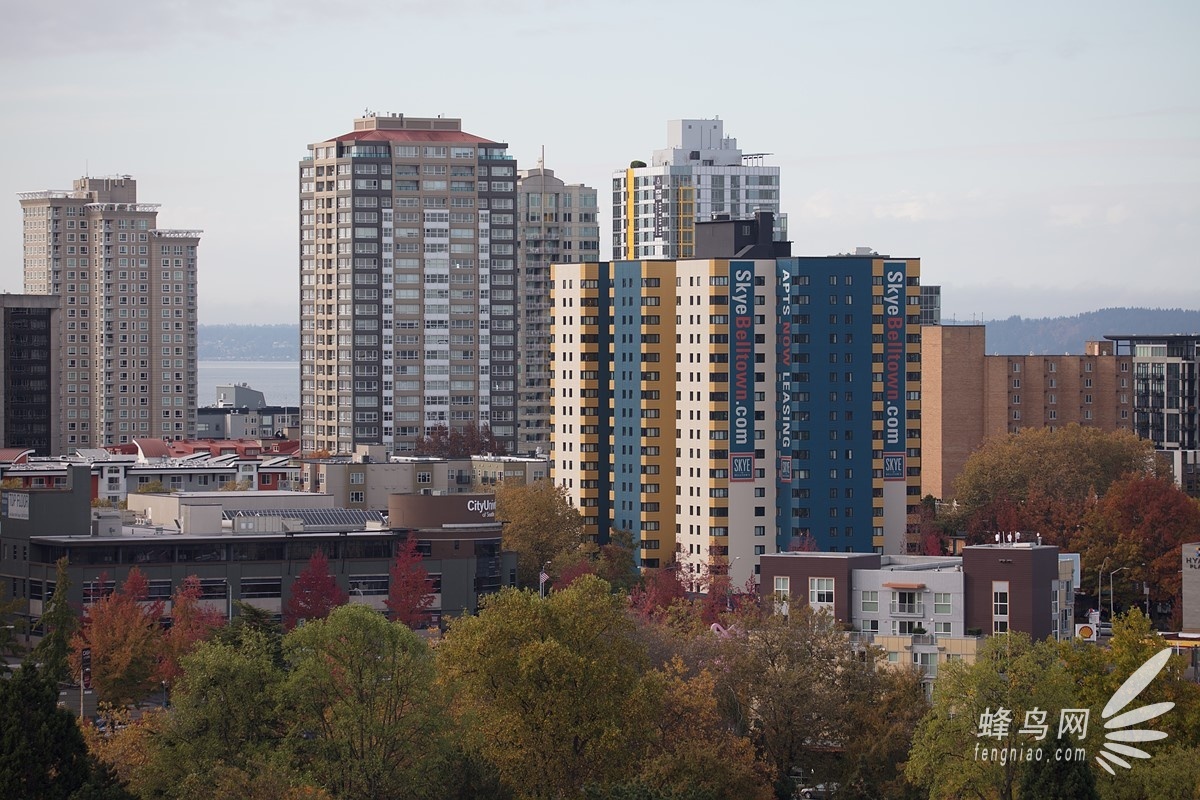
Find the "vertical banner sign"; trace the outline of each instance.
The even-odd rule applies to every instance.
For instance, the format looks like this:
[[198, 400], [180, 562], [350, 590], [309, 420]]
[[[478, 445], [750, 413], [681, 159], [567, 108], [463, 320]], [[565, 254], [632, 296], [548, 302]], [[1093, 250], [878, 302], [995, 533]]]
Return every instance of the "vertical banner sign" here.
[[782, 490], [790, 486], [792, 479], [792, 455], [793, 425], [795, 418], [793, 404], [791, 337], [792, 315], [791, 294], [792, 278], [788, 263], [777, 261], [777, 326], [776, 379], [778, 432], [776, 445], [778, 456], [777, 486]]
[[730, 261], [729, 334], [730, 360], [730, 415], [729, 448], [731, 481], [753, 481], [755, 456], [755, 409], [754, 282], [754, 261]]
[[884, 262], [884, 425], [883, 468], [884, 490], [884, 553], [901, 554], [906, 551], [907, 512], [907, 486], [905, 462], [906, 450], [906, 333], [906, 266], [904, 262]]

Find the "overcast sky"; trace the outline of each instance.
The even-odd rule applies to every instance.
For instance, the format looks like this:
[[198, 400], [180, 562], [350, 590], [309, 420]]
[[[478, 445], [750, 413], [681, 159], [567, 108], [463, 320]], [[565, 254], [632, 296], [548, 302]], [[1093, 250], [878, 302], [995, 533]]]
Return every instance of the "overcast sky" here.
[[0, 290], [21, 292], [21, 218], [16, 192], [68, 187], [80, 175], [133, 174], [143, 202], [161, 203], [160, 227], [201, 228], [200, 322], [294, 322], [297, 317], [297, 163], [309, 144], [347, 132], [363, 110], [461, 117], [466, 131], [508, 143], [520, 166], [534, 166], [542, 145], [557, 176], [599, 189], [603, 258], [611, 253], [609, 214], [611, 173], [665, 145], [667, 119], [719, 117], [746, 152], [767, 152], [782, 169], [781, 191], [796, 255], [823, 255], [867, 245], [884, 254], [922, 258], [922, 282], [942, 284], [944, 316], [964, 319], [1071, 314], [1116, 305], [1200, 308], [1200, 2], [1174, 2], [710, 2], [706, 0], [508, 0], [360, 0], [353, 4], [292, 0], [124, 0], [118, 3], [0, 1], [0, 138], [4, 152], [0, 181]]

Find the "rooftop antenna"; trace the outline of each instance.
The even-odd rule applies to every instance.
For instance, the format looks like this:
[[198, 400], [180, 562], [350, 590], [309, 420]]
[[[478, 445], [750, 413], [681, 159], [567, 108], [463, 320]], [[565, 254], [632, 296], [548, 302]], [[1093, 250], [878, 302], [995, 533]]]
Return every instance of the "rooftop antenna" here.
[[541, 147], [541, 153], [538, 162], [538, 167], [540, 170], [544, 170], [544, 162], [545, 148], [544, 143]]

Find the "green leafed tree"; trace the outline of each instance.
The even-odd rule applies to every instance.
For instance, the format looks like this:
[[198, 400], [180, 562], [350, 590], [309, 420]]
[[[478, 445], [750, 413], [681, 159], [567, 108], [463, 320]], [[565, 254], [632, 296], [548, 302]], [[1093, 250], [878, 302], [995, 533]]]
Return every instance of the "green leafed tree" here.
[[181, 795], [219, 783], [219, 776], [236, 771], [254, 771], [278, 751], [288, 728], [281, 691], [286, 675], [276, 656], [277, 643], [260, 630], [244, 629], [236, 643], [212, 640], [201, 643], [181, 659], [181, 671], [173, 692], [171, 711], [157, 735], [148, 739], [151, 755], [148, 765], [135, 776], [142, 794], [150, 796]]
[[69, 660], [72, 639], [79, 626], [79, 620], [68, 601], [70, 582], [66, 557], [56, 562], [56, 578], [53, 590], [45, 600], [40, 623], [44, 631], [43, 637], [32, 652], [32, 660], [41, 665], [42, 673], [55, 682], [64, 682], [71, 679]]
[[289, 740], [294, 760], [313, 781], [338, 797], [433, 797], [442, 781], [441, 765], [448, 746], [446, 704], [435, 682], [433, 655], [418, 635], [403, 624], [390, 622], [381, 614], [365, 606], [353, 604], [337, 608], [324, 619], [310, 621], [285, 636], [284, 653], [291, 670], [283, 689], [284, 702], [294, 715]]
[[939, 676], [934, 686], [932, 707], [917, 727], [905, 772], [909, 780], [924, 788], [931, 799], [977, 797], [1011, 800], [1016, 796], [1024, 765], [1018, 762], [980, 757], [979, 750], [1025, 749], [1039, 746], [1036, 737], [1018, 732], [1026, 724], [1025, 712], [1046, 712], [1047, 736], [1055, 736], [1059, 711], [1077, 707], [1074, 678], [1059, 654], [1057, 643], [1050, 641], [1032, 642], [1026, 634], [1015, 632], [992, 637], [983, 643], [973, 664], [955, 660], [939, 665]]
[[476, 748], [495, 765], [506, 785], [521, 798], [575, 798], [583, 786], [619, 783], [632, 779], [635, 767], [631, 752], [643, 744], [652, 711], [642, 679], [646, 655], [635, 639], [632, 620], [621, 597], [612, 594], [607, 583], [587, 574], [543, 600], [530, 591], [506, 590], [486, 599], [478, 616], [456, 619], [437, 649], [439, 671], [456, 691], [458, 713]]
[[579, 546], [582, 536], [582, 517], [569, 501], [566, 488], [547, 479], [542, 479], [526, 485], [505, 484], [496, 487], [497, 518], [503, 521], [503, 548], [518, 553], [518, 582], [520, 586], [533, 587], [538, 586], [538, 574], [544, 565], [564, 553], [572, 552]]

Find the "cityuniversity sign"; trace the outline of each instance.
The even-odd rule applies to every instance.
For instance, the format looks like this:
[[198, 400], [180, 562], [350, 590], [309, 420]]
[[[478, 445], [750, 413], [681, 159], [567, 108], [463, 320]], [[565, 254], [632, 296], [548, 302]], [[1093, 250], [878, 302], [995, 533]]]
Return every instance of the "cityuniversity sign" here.
[[[1152, 754], [1132, 745], [1164, 739], [1168, 733], [1134, 727], [1163, 715], [1174, 707], [1174, 702], [1155, 703], [1124, 711], [1154, 679], [1165, 666], [1172, 653], [1172, 648], [1165, 648], [1144, 663], [1115, 692], [1100, 714], [1105, 733], [1102, 748], [1095, 758], [1096, 763], [1110, 774], [1115, 776], [1113, 765], [1126, 769], [1132, 766], [1127, 758], [1149, 759]], [[1091, 708], [1061, 709], [1057, 721], [1057, 739], [1060, 745], [1052, 750], [1038, 745], [991, 747], [984, 740], [975, 745], [975, 760], [1001, 763], [1053, 760], [1064, 762], [1086, 760], [1086, 748], [1071, 745], [1071, 736], [1077, 744], [1086, 740]], [[1008, 739], [1016, 723], [1013, 710], [1001, 707], [993, 711], [989, 706], [979, 717], [976, 735], [981, 740], [994, 739], [999, 741]], [[1016, 734], [1030, 737], [1031, 742], [1042, 742], [1050, 732], [1049, 712], [1036, 708], [1024, 712], [1023, 721]]]

